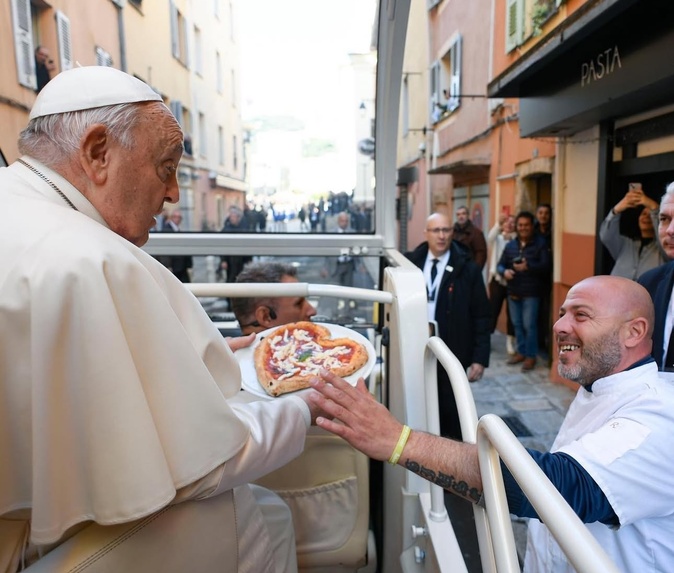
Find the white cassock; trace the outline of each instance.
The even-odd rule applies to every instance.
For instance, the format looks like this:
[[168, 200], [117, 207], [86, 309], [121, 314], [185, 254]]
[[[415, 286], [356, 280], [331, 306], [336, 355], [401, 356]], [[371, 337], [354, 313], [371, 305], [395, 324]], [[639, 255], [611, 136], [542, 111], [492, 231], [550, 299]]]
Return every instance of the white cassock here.
[[[300, 454], [310, 420], [307, 405], [296, 396], [281, 400], [235, 403], [240, 390], [240, 370], [235, 357], [196, 299], [161, 263], [110, 230], [92, 205], [64, 179], [31, 158], [24, 158], [57, 186], [76, 207], [75, 211], [41, 178], [19, 163], [0, 170], [0, 205], [5, 216], [0, 232], [0, 516], [0, 533], [0, 561], [19, 546], [24, 535], [38, 553], [58, 542], [75, 525], [92, 521], [106, 525], [136, 520], [180, 500], [208, 497], [235, 488], [235, 499], [249, 511], [258, 528], [266, 528], [247, 484]], [[249, 557], [245, 534], [240, 540], [239, 555], [258, 561], [239, 565], [239, 571], [273, 571], [275, 557], [269, 550]]]

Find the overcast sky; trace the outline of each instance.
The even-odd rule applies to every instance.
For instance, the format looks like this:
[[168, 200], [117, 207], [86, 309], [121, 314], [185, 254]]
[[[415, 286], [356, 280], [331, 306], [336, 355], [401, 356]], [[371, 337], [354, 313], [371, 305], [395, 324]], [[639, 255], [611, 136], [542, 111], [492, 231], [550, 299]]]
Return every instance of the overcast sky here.
[[284, 114], [307, 119], [311, 115], [310, 108], [320, 106], [326, 109], [335, 104], [334, 98], [339, 95], [336, 86], [339, 68], [347, 62], [349, 53], [368, 52], [376, 4], [376, 0], [239, 0], [237, 6], [238, 34], [241, 51], [241, 82], [244, 118], [270, 114]]

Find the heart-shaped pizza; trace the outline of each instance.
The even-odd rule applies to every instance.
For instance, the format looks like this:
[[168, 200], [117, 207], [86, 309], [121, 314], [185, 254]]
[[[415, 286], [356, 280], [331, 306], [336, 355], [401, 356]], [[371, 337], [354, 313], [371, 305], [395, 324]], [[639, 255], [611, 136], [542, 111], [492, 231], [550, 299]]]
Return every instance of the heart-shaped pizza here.
[[322, 325], [306, 321], [282, 325], [263, 339], [255, 350], [254, 358], [255, 368], [260, 384], [269, 395], [275, 396], [309, 387], [309, 380], [318, 374], [321, 369], [327, 370], [341, 377], [349, 376], [365, 365], [368, 359], [367, 350], [363, 345], [349, 338], [332, 338], [329, 330]]

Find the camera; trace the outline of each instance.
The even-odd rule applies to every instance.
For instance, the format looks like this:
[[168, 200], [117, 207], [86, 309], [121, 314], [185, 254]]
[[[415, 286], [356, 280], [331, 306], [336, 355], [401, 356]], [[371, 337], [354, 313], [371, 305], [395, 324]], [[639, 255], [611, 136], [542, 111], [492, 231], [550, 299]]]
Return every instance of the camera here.
[[524, 260], [522, 256], [517, 256], [512, 260], [513, 264], [519, 264], [523, 262], [523, 260]]

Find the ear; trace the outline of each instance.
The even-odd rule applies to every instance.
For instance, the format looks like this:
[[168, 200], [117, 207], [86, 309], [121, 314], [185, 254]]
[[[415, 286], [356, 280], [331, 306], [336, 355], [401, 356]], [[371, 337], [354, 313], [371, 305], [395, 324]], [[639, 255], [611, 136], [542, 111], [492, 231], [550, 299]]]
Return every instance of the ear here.
[[270, 308], [264, 305], [260, 305], [255, 310], [255, 320], [259, 323], [261, 327], [268, 328], [275, 326], [274, 320], [270, 315]]
[[625, 346], [629, 348], [634, 348], [641, 344], [647, 336], [648, 330], [648, 325], [647, 320], [643, 317], [638, 317], [633, 319], [624, 325], [624, 327], [626, 334], [624, 342]]
[[110, 139], [107, 133], [107, 128], [101, 124], [94, 124], [86, 130], [80, 141], [79, 157], [82, 168], [90, 180], [96, 184], [102, 184], [107, 180], [110, 163]]

